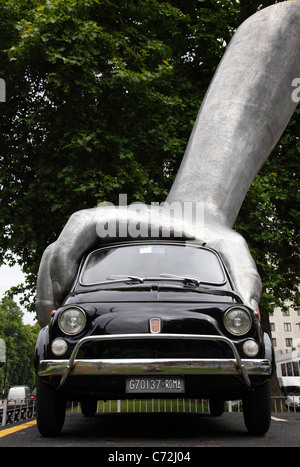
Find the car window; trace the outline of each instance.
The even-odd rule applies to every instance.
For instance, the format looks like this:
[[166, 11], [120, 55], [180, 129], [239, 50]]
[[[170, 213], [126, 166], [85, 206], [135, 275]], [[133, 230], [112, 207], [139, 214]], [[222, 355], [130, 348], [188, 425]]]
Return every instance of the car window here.
[[131, 245], [111, 247], [107, 247], [97, 250], [90, 254], [85, 262], [80, 279], [81, 284], [85, 285], [89, 285], [107, 281], [109, 277], [115, 275], [138, 276], [144, 278], [154, 277], [158, 278], [162, 274], [176, 275], [195, 278], [202, 282], [218, 284], [224, 283], [225, 279], [224, 270], [218, 257], [213, 251], [203, 248], [181, 245], [160, 244], [150, 245]]
[[294, 386], [286, 386], [286, 391], [288, 395], [300, 396], [300, 387]]

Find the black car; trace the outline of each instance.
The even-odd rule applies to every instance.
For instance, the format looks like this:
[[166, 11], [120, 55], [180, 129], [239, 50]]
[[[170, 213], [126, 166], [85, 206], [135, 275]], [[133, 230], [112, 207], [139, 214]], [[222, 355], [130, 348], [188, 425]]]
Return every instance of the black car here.
[[45, 436], [57, 435], [63, 426], [67, 401], [80, 401], [83, 414], [94, 415], [98, 399], [162, 398], [209, 398], [211, 414], [220, 415], [224, 409], [224, 401], [242, 399], [245, 423], [250, 433], [263, 434], [268, 430], [271, 416], [270, 378], [273, 370], [273, 351], [269, 334], [262, 328], [258, 314], [243, 304], [237, 293], [220, 255], [215, 251], [202, 245], [169, 240], [165, 241], [131, 241], [107, 244], [91, 251], [82, 260], [75, 282], [63, 305], [53, 313], [49, 324], [40, 331], [36, 344], [35, 359], [37, 375], [37, 422], [40, 433]]

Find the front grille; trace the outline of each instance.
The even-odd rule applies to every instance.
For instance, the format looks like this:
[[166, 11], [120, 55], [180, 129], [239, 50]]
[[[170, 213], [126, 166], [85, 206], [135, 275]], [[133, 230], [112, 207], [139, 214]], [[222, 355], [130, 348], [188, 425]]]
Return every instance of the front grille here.
[[130, 358], [134, 359], [145, 358], [212, 358], [216, 359], [227, 358], [232, 358], [233, 354], [229, 346], [222, 342], [214, 341], [170, 340], [152, 340], [146, 339], [148, 341], [140, 340], [96, 342], [83, 345], [77, 358], [92, 359], [122, 359]]

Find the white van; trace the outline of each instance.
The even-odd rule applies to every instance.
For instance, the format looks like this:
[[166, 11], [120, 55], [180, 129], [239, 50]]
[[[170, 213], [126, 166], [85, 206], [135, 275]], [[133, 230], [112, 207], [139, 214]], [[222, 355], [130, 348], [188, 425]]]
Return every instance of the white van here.
[[30, 391], [28, 386], [14, 386], [16, 387], [12, 387], [9, 389], [8, 398], [8, 402], [20, 403], [21, 404], [26, 403], [30, 398]]
[[291, 377], [278, 377], [278, 379], [279, 385], [282, 391], [286, 398], [285, 399], [285, 404], [290, 408], [294, 410], [300, 410], [300, 377], [293, 377], [289, 376]]

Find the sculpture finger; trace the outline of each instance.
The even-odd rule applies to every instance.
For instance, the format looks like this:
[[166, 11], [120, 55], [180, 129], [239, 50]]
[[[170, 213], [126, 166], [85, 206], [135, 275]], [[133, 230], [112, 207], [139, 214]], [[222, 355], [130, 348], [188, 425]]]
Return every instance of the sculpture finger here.
[[244, 304], [255, 310], [259, 311], [259, 304], [262, 287], [261, 279], [254, 261], [248, 247], [247, 243], [243, 237], [236, 232], [228, 228], [218, 229], [219, 235], [216, 235], [216, 230], [213, 228], [211, 240], [208, 236], [208, 243], [213, 247], [220, 252], [226, 265], [236, 290], [242, 299]]

